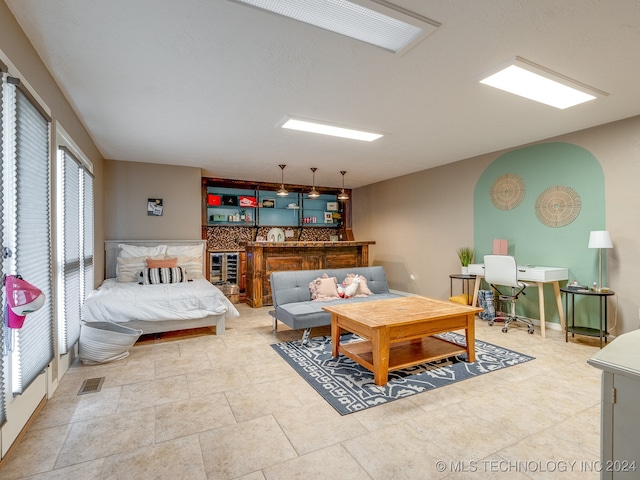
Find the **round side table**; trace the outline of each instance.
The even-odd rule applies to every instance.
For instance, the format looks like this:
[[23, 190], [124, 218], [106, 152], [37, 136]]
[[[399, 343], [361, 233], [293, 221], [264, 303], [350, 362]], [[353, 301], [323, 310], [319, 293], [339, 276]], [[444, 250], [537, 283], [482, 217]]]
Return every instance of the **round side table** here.
[[[614, 291], [610, 290], [606, 292], [593, 291], [584, 289], [576, 290], [564, 287], [559, 290], [565, 294], [565, 316], [567, 320], [567, 324], [565, 330], [565, 341], [568, 342], [568, 336], [570, 332], [573, 338], [576, 334], [586, 336], [600, 337], [600, 348], [603, 348], [603, 339], [605, 344], [609, 335], [607, 329], [607, 297], [615, 295]], [[575, 325], [575, 296], [577, 295], [593, 297], [597, 297], [599, 301], [599, 329]], [[571, 302], [571, 325], [569, 325], [569, 299]]]

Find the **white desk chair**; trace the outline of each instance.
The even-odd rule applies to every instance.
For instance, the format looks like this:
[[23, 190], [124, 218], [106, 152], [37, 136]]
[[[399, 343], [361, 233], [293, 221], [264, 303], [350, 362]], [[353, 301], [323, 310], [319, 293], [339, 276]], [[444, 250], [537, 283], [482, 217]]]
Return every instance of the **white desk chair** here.
[[[510, 314], [506, 316], [497, 317], [489, 321], [489, 325], [493, 325], [495, 320], [501, 320], [505, 322], [502, 331], [506, 333], [511, 322], [518, 321], [528, 326], [528, 333], [533, 335], [534, 331], [533, 323], [529, 319], [516, 315], [516, 302], [519, 295], [524, 294], [524, 289], [529, 285], [517, 280], [517, 264], [514, 256], [500, 255], [486, 255], [484, 258], [484, 272], [485, 280], [498, 292], [500, 301], [506, 302], [510, 302]], [[505, 294], [500, 291], [498, 286], [511, 287], [511, 294]]]

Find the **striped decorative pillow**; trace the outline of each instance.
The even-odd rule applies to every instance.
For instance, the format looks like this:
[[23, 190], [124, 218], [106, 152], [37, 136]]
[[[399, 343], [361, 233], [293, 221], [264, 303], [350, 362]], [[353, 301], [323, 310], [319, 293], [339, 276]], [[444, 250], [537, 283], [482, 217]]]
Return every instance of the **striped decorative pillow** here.
[[149, 285], [152, 284], [160, 284], [181, 283], [187, 281], [185, 271], [182, 267], [164, 268], [150, 268], [146, 267], [141, 271], [139, 284]]

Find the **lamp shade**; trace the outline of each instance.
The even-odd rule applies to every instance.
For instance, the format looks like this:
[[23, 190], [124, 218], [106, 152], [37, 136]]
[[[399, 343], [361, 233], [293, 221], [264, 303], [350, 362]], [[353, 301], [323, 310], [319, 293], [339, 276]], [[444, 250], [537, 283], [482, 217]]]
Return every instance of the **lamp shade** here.
[[604, 230], [605, 231], [591, 231], [590, 234], [588, 248], [613, 248], [612, 241], [610, 235], [608, 231]]

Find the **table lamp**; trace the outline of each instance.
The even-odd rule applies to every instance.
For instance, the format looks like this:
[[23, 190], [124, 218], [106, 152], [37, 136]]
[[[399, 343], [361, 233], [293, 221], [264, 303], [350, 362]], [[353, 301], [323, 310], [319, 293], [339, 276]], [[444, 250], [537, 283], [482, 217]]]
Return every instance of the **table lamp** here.
[[602, 248], [611, 248], [613, 247], [611, 239], [609, 232], [605, 230], [606, 231], [591, 231], [590, 234], [588, 248], [599, 248], [599, 282], [597, 286], [597, 291], [602, 291]]

